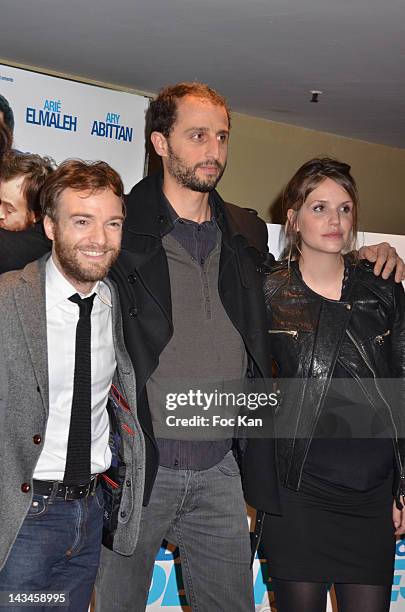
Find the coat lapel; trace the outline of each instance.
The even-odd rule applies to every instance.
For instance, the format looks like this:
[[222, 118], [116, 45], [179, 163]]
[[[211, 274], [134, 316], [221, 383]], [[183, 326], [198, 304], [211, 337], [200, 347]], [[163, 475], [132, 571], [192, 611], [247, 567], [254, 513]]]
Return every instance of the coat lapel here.
[[112, 280], [105, 278], [104, 281], [109, 288], [111, 293], [112, 313], [112, 326], [113, 340], [115, 351], [117, 364], [120, 374], [123, 373], [127, 375], [133, 374], [133, 368], [128, 354], [125, 348], [122, 326], [122, 321], [119, 300], [116, 287]]
[[131, 411], [135, 416], [135, 408], [136, 386], [134, 369], [129, 356], [126, 350], [124, 341], [120, 305], [117, 290], [113, 281], [107, 278], [103, 280], [109, 288], [111, 293], [112, 313], [112, 327], [113, 341], [117, 365], [116, 374], [119, 384], [123, 393], [127, 395], [126, 400]]
[[45, 264], [49, 254], [44, 257], [28, 265], [22, 272], [21, 281], [16, 287], [14, 291], [17, 311], [36, 378], [47, 412], [49, 405], [48, 374], [47, 341], [45, 291]]

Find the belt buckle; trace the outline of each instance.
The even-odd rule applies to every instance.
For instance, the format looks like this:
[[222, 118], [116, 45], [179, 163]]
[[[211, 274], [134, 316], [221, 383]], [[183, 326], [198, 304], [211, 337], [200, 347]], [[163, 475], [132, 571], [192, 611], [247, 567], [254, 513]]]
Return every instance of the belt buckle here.
[[[97, 484], [97, 476], [91, 480], [87, 485], [83, 486], [78, 486], [80, 485], [70, 487], [69, 485], [65, 485], [64, 500], [68, 501], [86, 498], [91, 495], [94, 495]], [[70, 491], [74, 488], [77, 492]]]
[[87, 491], [88, 487], [80, 487], [77, 485], [71, 485], [73, 486], [66, 485], [65, 493], [64, 496], [64, 500], [67, 501], [74, 501], [80, 499], [87, 496]]

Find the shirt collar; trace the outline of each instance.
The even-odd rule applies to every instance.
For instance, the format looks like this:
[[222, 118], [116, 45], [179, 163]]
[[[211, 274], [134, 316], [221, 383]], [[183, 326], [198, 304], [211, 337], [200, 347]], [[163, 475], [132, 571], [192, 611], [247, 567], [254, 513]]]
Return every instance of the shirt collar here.
[[[51, 255], [47, 261], [46, 266], [46, 310], [48, 311], [66, 300], [74, 294], [79, 292], [75, 288], [62, 274], [57, 267]], [[111, 308], [112, 306], [110, 289], [106, 283], [102, 281], [97, 281], [92, 291], [88, 295], [78, 294], [82, 297], [86, 297], [94, 293], [103, 303]]]
[[[175, 226], [179, 222], [187, 224], [193, 224], [200, 225], [192, 220], [181, 218], [173, 207], [170, 202], [165, 195], [162, 188], [162, 199], [167, 207], [171, 221]], [[215, 225], [216, 223], [215, 217], [214, 210], [211, 200], [211, 193], [209, 196], [209, 204], [211, 211], [211, 220], [202, 222], [205, 224], [210, 224]]]

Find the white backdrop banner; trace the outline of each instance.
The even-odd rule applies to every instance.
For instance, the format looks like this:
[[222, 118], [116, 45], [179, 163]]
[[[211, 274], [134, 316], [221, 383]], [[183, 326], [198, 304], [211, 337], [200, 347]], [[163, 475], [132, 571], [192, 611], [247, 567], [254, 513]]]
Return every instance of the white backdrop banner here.
[[105, 160], [122, 175], [126, 193], [143, 177], [145, 154], [145, 114], [149, 102], [146, 97], [117, 91], [7, 66], [0, 64], [0, 92], [8, 101], [15, 116], [14, 147], [24, 152], [29, 152], [52, 156], [57, 163], [69, 157], [76, 157], [87, 160]]

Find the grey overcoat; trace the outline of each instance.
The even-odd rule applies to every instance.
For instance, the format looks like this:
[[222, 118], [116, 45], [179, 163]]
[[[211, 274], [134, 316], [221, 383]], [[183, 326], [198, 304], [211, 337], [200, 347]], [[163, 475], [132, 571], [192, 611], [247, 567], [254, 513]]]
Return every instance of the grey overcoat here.
[[[32, 502], [32, 478], [44, 441], [49, 408], [48, 397], [48, 374], [45, 296], [45, 266], [48, 254], [40, 259], [29, 264], [22, 270], [5, 273], [0, 276], [0, 570], [3, 566]], [[133, 431], [135, 435], [121, 436], [126, 471], [113, 547], [116, 552], [126, 555], [133, 553], [137, 539], [143, 498], [145, 455], [144, 439], [136, 411], [136, 390], [134, 369], [124, 346], [120, 307], [115, 286], [110, 280], [106, 279], [112, 295], [113, 335], [117, 366], [114, 382], [131, 409], [117, 414], [120, 423]], [[40, 444], [35, 443], [38, 439], [38, 433], [42, 440]]]

